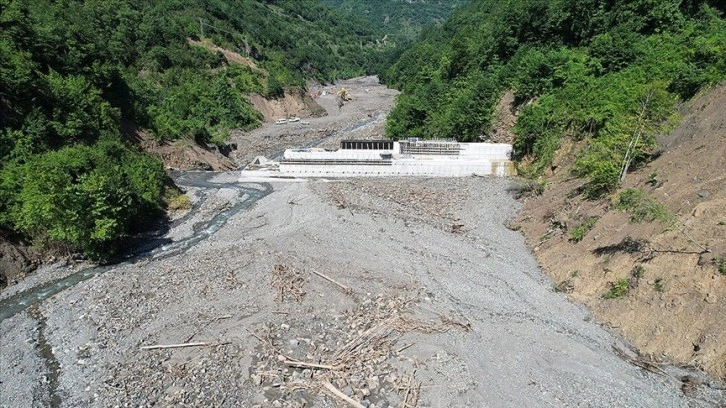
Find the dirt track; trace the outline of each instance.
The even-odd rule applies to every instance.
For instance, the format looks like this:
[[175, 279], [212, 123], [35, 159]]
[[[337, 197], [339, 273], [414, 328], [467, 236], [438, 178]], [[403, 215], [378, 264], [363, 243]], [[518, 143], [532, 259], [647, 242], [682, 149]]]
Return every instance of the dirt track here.
[[[508, 180], [478, 178], [276, 182], [273, 191], [250, 209], [236, 214], [218, 229], [193, 227], [225, 211], [246, 197], [235, 189], [237, 173], [220, 173], [208, 187], [190, 189], [199, 205], [193, 214], [168, 232], [173, 243], [209, 230], [209, 237], [174, 255], [122, 265], [64, 291], [0, 323], [1, 406], [43, 406], [52, 401], [67, 406], [178, 406], [347, 407], [326, 388], [326, 383], [366, 406], [474, 407], [523, 406], [581, 406], [606, 407], [717, 406], [726, 396], [698, 374], [640, 361], [619, 337], [596, 324], [586, 310], [553, 290], [550, 281], [541, 273], [519, 234], [504, 227], [518, 209]], [[679, 378], [687, 374], [702, 383], [684, 395]], [[158, 350], [141, 350], [142, 346], [195, 343], [208, 345]], [[33, 285], [29, 280], [0, 295], [0, 299]], [[65, 274], [62, 267], [37, 274]]]

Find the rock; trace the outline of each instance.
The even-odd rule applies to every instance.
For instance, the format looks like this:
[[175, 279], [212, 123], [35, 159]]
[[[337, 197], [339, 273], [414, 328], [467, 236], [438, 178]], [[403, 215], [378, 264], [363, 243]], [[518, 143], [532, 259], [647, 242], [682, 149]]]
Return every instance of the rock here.
[[289, 342], [290, 346], [295, 347], [297, 347], [299, 345], [299, 341], [296, 339], [290, 339]]
[[379, 379], [377, 376], [373, 376], [369, 378], [368, 377], [367, 384], [368, 388], [372, 391], [376, 390], [379, 386]]
[[709, 264], [711, 261], [710, 253], [701, 253], [699, 257], [698, 263], [696, 263], [700, 266], [703, 266]]
[[347, 386], [343, 388], [342, 391], [346, 396], [351, 396], [353, 393], [353, 389], [349, 386]]
[[251, 377], [252, 383], [256, 386], [260, 386], [262, 383], [262, 377], [258, 375], [254, 374], [252, 374]]
[[698, 196], [705, 199], [709, 198], [711, 195], [710, 191], [706, 190], [702, 190], [698, 192]]

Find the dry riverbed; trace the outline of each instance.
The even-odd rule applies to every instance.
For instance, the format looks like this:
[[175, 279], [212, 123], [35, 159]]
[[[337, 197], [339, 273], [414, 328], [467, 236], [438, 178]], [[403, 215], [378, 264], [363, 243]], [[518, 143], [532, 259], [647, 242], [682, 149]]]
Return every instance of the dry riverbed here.
[[[621, 339], [591, 321], [589, 313], [553, 290], [532, 259], [520, 235], [503, 225], [518, 209], [507, 180], [468, 178], [460, 179], [387, 179], [273, 184], [274, 192], [229, 220], [219, 231], [177, 256], [124, 265], [60, 293], [37, 306], [1, 322], [4, 406], [41, 405], [54, 399], [64, 406], [347, 406], [336, 391], [366, 406], [483, 406], [713, 406], [724, 396], [705, 381], [687, 396], [681, 391], [681, 372], [673, 368], [631, 364], [638, 358]], [[223, 188], [210, 190], [206, 197], [219, 209], [239, 198]], [[143, 350], [143, 346], [205, 343], [181, 348]], [[195, 218], [213, 216], [211, 208]]]

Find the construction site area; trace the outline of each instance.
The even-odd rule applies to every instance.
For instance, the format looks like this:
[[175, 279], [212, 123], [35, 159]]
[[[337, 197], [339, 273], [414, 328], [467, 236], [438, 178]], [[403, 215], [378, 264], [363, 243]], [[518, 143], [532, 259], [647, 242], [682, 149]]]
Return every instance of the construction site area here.
[[341, 140], [341, 148], [335, 150], [316, 148], [287, 149], [280, 161], [272, 161], [260, 156], [241, 172], [240, 182], [253, 177], [360, 177], [399, 176], [460, 177], [476, 175], [481, 176], [513, 176], [515, 172], [514, 164], [511, 160], [512, 146], [508, 144], [474, 143], [461, 143], [450, 140], [423, 140], [414, 139], [398, 142], [387, 140]]
[[[522, 235], [509, 226], [521, 207], [513, 179], [465, 171], [456, 178], [436, 175], [373, 177], [243, 178], [237, 170], [224, 172], [178, 171], [174, 178], [190, 198], [192, 208], [173, 214], [170, 229], [154, 239], [158, 244], [118, 264], [99, 267], [82, 261], [55, 263], [0, 292], [0, 406], [350, 407], [370, 408], [559, 406], [576, 407], [722, 407], [726, 392], [720, 383], [697, 369], [646, 359], [614, 330], [600, 323], [585, 307], [568, 299], [542, 271]], [[264, 127], [233, 135], [240, 149], [232, 155], [242, 167], [263, 156], [284, 166], [318, 166], [294, 161], [318, 160], [317, 156], [351, 154], [351, 160], [406, 160], [405, 155], [459, 157], [480, 148], [452, 142], [382, 141], [384, 119], [396, 95], [372, 78], [363, 78], [311, 89], [328, 115], [314, 116], [297, 105], [271, 106]], [[493, 157], [507, 159], [512, 147], [506, 143], [491, 145]], [[351, 99], [340, 106], [335, 91], [345, 86]], [[281, 118], [298, 117], [300, 122], [274, 123]], [[683, 392], [683, 378], [691, 379], [688, 392]]]

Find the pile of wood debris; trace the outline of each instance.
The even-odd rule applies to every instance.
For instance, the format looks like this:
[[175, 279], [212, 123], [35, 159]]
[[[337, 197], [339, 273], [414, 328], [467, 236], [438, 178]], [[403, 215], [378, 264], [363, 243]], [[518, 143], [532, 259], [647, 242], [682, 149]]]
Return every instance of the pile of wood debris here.
[[[355, 307], [342, 315], [329, 318], [313, 315], [312, 320], [303, 318], [304, 324], [293, 314], [287, 314], [284, 324], [277, 326], [267, 324], [253, 334], [260, 342], [251, 374], [252, 383], [261, 388], [272, 405], [282, 407], [302, 407], [319, 398], [331, 399], [342, 406], [359, 407], [417, 407], [421, 384], [415, 376], [417, 362], [403, 353], [414, 344], [398, 344], [405, 333], [415, 332], [427, 334], [445, 332], [453, 328], [465, 331], [470, 330], [470, 325], [440, 315], [437, 321], [422, 321], [413, 315], [419, 293], [408, 296], [379, 295], [373, 298], [355, 293], [350, 288], [319, 272], [312, 273], [334, 284], [357, 300]], [[273, 271], [273, 284], [279, 300], [299, 300], [303, 293], [301, 285], [303, 281], [300, 272], [282, 265], [276, 265]]]

